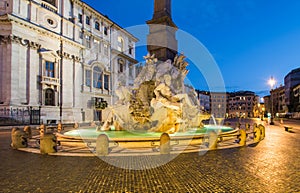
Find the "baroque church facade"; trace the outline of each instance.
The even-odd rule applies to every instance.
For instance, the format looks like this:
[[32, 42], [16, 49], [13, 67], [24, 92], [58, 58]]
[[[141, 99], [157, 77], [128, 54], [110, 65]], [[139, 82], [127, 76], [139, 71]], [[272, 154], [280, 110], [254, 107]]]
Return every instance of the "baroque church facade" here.
[[69, 122], [101, 121], [108, 115], [103, 109], [108, 105], [113, 104], [117, 99], [115, 91], [119, 84], [125, 85], [132, 85], [138, 71], [139, 67], [135, 58], [135, 44], [138, 39], [105, 16], [80, 0], [0, 0], [0, 108], [8, 110], [14, 108], [39, 108], [41, 121], [45, 123], [62, 121], [63, 123]]

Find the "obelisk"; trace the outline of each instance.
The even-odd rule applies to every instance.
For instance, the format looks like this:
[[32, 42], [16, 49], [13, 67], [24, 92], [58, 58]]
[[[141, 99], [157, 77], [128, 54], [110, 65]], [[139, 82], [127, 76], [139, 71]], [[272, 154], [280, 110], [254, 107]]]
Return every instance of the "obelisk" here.
[[148, 51], [151, 55], [154, 54], [156, 58], [161, 61], [165, 61], [169, 59], [173, 60], [177, 53], [178, 45], [176, 38], [177, 27], [173, 21], [171, 15], [171, 0], [154, 0], [154, 9], [153, 18], [146, 23], [149, 25], [149, 34], [147, 38], [147, 47]]

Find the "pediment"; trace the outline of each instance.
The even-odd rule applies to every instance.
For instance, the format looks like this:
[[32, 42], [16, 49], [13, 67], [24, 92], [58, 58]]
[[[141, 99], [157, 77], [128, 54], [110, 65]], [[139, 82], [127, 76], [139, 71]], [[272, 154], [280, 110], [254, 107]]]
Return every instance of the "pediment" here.
[[42, 57], [44, 59], [49, 61], [54, 62], [60, 59], [59, 55], [55, 52], [57, 51], [50, 50], [43, 48], [42, 47], [39, 51], [39, 53]]

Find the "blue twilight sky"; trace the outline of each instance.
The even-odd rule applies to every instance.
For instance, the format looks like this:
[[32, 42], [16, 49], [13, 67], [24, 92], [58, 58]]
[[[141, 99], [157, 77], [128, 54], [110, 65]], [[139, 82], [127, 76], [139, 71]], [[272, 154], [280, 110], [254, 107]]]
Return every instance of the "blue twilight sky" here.
[[[294, 0], [198, 0], [172, 0], [172, 17], [178, 28], [190, 34], [199, 40], [208, 50], [212, 55], [221, 71], [227, 91], [249, 90], [253, 91], [262, 96], [267, 94], [270, 87], [267, 83], [268, 79], [272, 76], [277, 80], [277, 86], [284, 83], [284, 76], [292, 70], [300, 66], [300, 0]], [[83, 0], [88, 4], [120, 25], [125, 28], [137, 25], [143, 25], [146, 21], [152, 19], [154, 0], [100, 0], [96, 1], [88, 0]], [[190, 65], [190, 72], [188, 76], [194, 87], [198, 89], [208, 89], [204, 78], [199, 76], [199, 72], [193, 73], [194, 65]], [[142, 62], [142, 56], [147, 54], [143, 48], [137, 50], [137, 59]]]

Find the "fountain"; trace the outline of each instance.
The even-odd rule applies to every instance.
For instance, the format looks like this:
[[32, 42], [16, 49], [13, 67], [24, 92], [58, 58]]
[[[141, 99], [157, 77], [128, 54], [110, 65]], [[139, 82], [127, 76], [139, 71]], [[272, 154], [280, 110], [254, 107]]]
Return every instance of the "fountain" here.
[[216, 126], [204, 126], [202, 121], [210, 118], [210, 114], [202, 114], [200, 110], [200, 106], [194, 90], [185, 88], [184, 81], [188, 72], [187, 68], [188, 64], [183, 54], [177, 54], [178, 47], [175, 33], [178, 29], [171, 17], [171, 0], [164, 1], [155, 1], [153, 18], [147, 22], [150, 32], [147, 37], [147, 47], [149, 54], [143, 58], [146, 62], [141, 71], [136, 78], [132, 87], [128, 87], [128, 85], [123, 85], [121, 80], [115, 93], [118, 97], [118, 101], [109, 108], [111, 111], [111, 116], [106, 119], [105, 123], [101, 126], [84, 129], [80, 129], [64, 133], [63, 137], [78, 138], [85, 140], [93, 139], [94, 140], [100, 135], [104, 134], [108, 136], [108, 140], [128, 146], [129, 142], [137, 142], [132, 145], [133, 148], [143, 146], [135, 144], [144, 140], [150, 142], [146, 146], [153, 147], [163, 134], [169, 135], [171, 140], [178, 139], [183, 140], [187, 139], [184, 144], [189, 145], [191, 141], [197, 136], [201, 135], [202, 137], [197, 143], [199, 144], [203, 142], [203, 135], [207, 132], [212, 130], [217, 134], [223, 131], [233, 130], [232, 128]]
[[208, 119], [212, 116], [208, 114], [201, 114], [197, 98], [194, 92], [186, 92], [184, 80], [188, 72], [186, 68], [188, 64], [185, 60], [185, 56], [183, 54], [175, 56], [173, 64], [170, 59], [164, 62], [157, 60], [154, 55], [149, 54], [145, 57], [146, 63], [134, 83], [133, 87], [126, 87], [120, 84], [116, 92], [119, 99], [113, 106], [109, 107], [111, 110], [111, 117], [108, 117], [102, 126], [97, 126], [75, 130], [64, 133], [63, 137], [71, 137], [80, 138], [84, 140], [95, 139], [101, 134], [106, 134], [110, 140], [115, 141], [123, 140], [134, 141], [146, 139], [158, 139], [164, 133], [169, 134], [171, 138], [184, 137], [192, 138], [196, 135], [202, 135], [211, 131], [215, 131], [216, 133], [232, 131], [232, 128], [218, 125], [213, 117], [215, 125], [205, 125], [201, 122]]
[[[114, 124], [116, 130], [143, 131], [158, 132], [175, 133], [180, 131], [184, 131], [188, 128], [199, 127], [203, 126], [201, 120], [209, 118], [209, 115], [201, 115], [200, 112], [198, 102], [195, 93], [190, 92], [188, 93], [185, 92], [184, 79], [188, 72], [186, 68], [188, 64], [185, 60], [183, 55], [176, 56], [173, 63], [169, 60], [162, 62], [157, 60], [154, 55], [150, 56], [149, 54], [145, 57], [146, 61], [146, 64], [136, 79], [132, 88], [120, 85], [116, 92], [119, 98], [117, 104], [111, 107], [114, 117]], [[102, 131], [109, 130], [108, 123], [111, 118], [109, 118], [101, 129]]]

